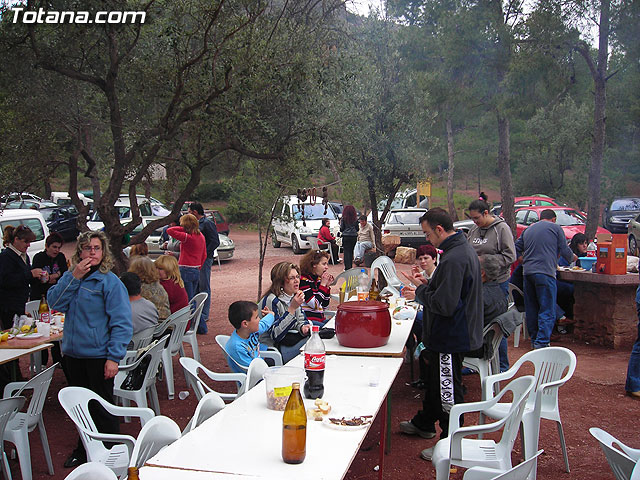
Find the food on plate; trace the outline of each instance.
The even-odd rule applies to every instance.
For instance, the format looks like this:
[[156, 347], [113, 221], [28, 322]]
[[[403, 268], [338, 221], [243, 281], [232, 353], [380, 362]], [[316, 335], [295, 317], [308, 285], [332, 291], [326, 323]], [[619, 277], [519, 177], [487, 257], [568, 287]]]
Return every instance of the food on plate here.
[[372, 423], [373, 417], [372, 415], [365, 415], [363, 416], [348, 417], [336, 418], [329, 418], [330, 422], [335, 425], [348, 426], [360, 426]]
[[21, 332], [26, 333], [30, 331], [32, 327], [30, 326], [32, 325], [25, 324], [20, 328]]
[[571, 267], [571, 270], [578, 271], [582, 271], [586, 269], [583, 268], [578, 266], [575, 266]]
[[320, 398], [319, 398], [314, 401], [317, 408], [321, 410], [323, 414], [327, 414], [331, 411], [331, 407], [327, 401]]
[[324, 415], [328, 414], [331, 410], [331, 406], [324, 400], [319, 398], [315, 400], [314, 405], [315, 403], [315, 408], [307, 408], [307, 418], [317, 421], [322, 421]]

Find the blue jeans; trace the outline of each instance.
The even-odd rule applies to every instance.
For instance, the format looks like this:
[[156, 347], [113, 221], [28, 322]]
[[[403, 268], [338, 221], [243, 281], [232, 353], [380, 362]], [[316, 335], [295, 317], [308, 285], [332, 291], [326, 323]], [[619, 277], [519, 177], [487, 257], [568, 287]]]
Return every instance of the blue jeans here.
[[555, 311], [557, 290], [555, 278], [541, 273], [524, 275], [524, 294], [527, 328], [532, 341], [533, 348], [539, 348], [548, 346], [550, 342], [550, 338], [556, 319]]
[[211, 299], [210, 283], [211, 269], [213, 262], [213, 258], [207, 258], [202, 266], [200, 270], [197, 293], [201, 293], [203, 292], [208, 294], [208, 296], [204, 303], [199, 323], [197, 329], [197, 333], [206, 334], [208, 330], [206, 322], [209, 316]]
[[636, 292], [636, 306], [638, 314], [638, 335], [632, 349], [629, 361], [626, 381], [625, 390], [629, 392], [636, 392], [640, 391], [640, 285]]
[[199, 277], [200, 273], [198, 268], [180, 266], [179, 269], [181, 276], [185, 286], [189, 301], [193, 298], [197, 292]]
[[368, 241], [364, 241], [366, 242], [356, 242], [354, 249], [354, 253], [353, 256], [355, 260], [360, 261], [364, 259], [364, 255], [366, 251], [372, 248], [373, 248], [373, 244]]

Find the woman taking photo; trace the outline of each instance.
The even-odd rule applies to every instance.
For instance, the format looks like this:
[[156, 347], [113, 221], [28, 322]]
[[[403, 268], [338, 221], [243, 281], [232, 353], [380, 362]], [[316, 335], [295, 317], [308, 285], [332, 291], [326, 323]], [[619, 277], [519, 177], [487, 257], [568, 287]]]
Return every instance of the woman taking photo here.
[[131, 261], [128, 271], [137, 274], [141, 281], [141, 296], [154, 304], [159, 314], [159, 323], [163, 322], [170, 314], [170, 304], [168, 295], [166, 291], [159, 282], [158, 272], [152, 260], [145, 256], [135, 256]]
[[358, 221], [355, 208], [351, 205], [346, 205], [343, 211], [340, 223], [340, 231], [342, 235], [342, 245], [344, 256], [344, 267], [345, 271], [351, 269], [353, 265], [353, 260], [354, 248], [357, 240], [358, 232]]
[[200, 231], [197, 218], [191, 214], [185, 214], [180, 219], [180, 226], [167, 228], [168, 235], [181, 242], [179, 260], [178, 259], [180, 273], [188, 296], [189, 301], [194, 297], [198, 290], [200, 270], [206, 259], [206, 246], [205, 239]]
[[[118, 364], [125, 354], [133, 332], [130, 303], [127, 290], [117, 276], [111, 272], [113, 261], [105, 234], [98, 231], [88, 231], [79, 235], [72, 261], [71, 271], [65, 272], [56, 285], [49, 289], [47, 296], [50, 308], [66, 313], [62, 349], [65, 359], [69, 385], [88, 388], [110, 403], [115, 404], [113, 396], [114, 377], [118, 371]], [[89, 410], [98, 430], [103, 433], [119, 433], [119, 420], [107, 412], [99, 405]], [[69, 469], [86, 462], [86, 453], [80, 438], [76, 448], [63, 465]]]
[[[259, 309], [267, 307], [273, 312], [275, 319], [270, 329], [260, 336], [260, 343], [270, 346], [275, 346], [281, 352], [284, 364], [299, 354], [299, 350], [307, 341], [310, 328], [301, 307], [304, 300], [304, 293], [299, 289], [300, 283], [300, 271], [297, 265], [287, 262], [280, 262], [273, 267], [270, 275], [272, 283], [266, 294], [259, 302]], [[296, 330], [295, 334], [289, 330]]]
[[[511, 264], [515, 262], [516, 258], [514, 239], [511, 230], [504, 220], [489, 213], [489, 205], [484, 199], [480, 198], [470, 203], [468, 208], [469, 216], [475, 225], [469, 230], [468, 241], [479, 256], [491, 256], [495, 258], [499, 267], [499, 272], [495, 280], [500, 286], [505, 296], [508, 296], [508, 288]], [[501, 372], [506, 371], [509, 367], [507, 352], [507, 340], [505, 336], [500, 344], [499, 351]]]
[[171, 314], [188, 305], [188, 296], [184, 287], [184, 283], [180, 275], [178, 261], [171, 255], [162, 255], [156, 259], [154, 263], [157, 271], [160, 283], [165, 290], [168, 296]]
[[25, 315], [25, 306], [30, 296], [30, 284], [33, 279], [48, 281], [47, 276], [41, 268], [32, 268], [27, 252], [30, 245], [36, 238], [35, 234], [27, 227], [23, 225], [16, 227], [9, 225], [4, 227], [3, 243], [6, 248], [0, 253], [0, 317], [3, 329], [12, 328], [14, 315]]
[[309, 250], [302, 258], [300, 264], [301, 277], [300, 282], [300, 289], [303, 293], [304, 297], [304, 301], [301, 307], [303, 312], [308, 320], [321, 327], [327, 322], [324, 312], [328, 306], [330, 301], [330, 289], [329, 285], [333, 282], [334, 278], [328, 271], [328, 265], [329, 255], [326, 251]]

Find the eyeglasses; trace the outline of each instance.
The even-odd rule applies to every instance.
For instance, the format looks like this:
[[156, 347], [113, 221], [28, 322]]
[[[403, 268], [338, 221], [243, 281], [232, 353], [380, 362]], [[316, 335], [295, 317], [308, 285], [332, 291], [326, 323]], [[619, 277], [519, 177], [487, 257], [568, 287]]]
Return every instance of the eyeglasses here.
[[300, 275], [296, 275], [294, 276], [288, 276], [287, 279], [291, 281], [299, 280], [300, 279]]
[[102, 247], [100, 246], [84, 246], [81, 251], [89, 253], [90, 252], [97, 252], [102, 251]]

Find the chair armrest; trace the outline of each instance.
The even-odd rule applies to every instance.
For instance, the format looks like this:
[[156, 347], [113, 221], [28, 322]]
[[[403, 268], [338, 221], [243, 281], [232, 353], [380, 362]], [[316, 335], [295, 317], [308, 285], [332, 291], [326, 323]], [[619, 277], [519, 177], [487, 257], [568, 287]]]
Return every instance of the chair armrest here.
[[80, 428], [85, 434], [93, 439], [98, 441], [102, 441], [125, 444], [128, 450], [130, 457], [132, 453], [135, 445], [135, 440], [132, 436], [128, 435], [118, 434], [106, 434], [98, 432], [93, 432], [88, 430], [83, 427], [76, 424], [76, 427]]
[[261, 358], [272, 359], [274, 362], [275, 366], [279, 366], [283, 365], [282, 361], [282, 357], [279, 351], [263, 350], [264, 351], [260, 351], [260, 356]]
[[[122, 364], [118, 366], [118, 371], [121, 372], [121, 371], [126, 372], [138, 366], [143, 358], [144, 358], [144, 354], [134, 362], [129, 364]], [[127, 351], [127, 353], [123, 359], [122, 361], [129, 360], [127, 359], [134, 358], [137, 354], [137, 352], [131, 351]]]
[[155, 416], [155, 413], [152, 409], [144, 407], [128, 407], [113, 405], [105, 401], [100, 401], [100, 403], [108, 413], [111, 413], [112, 415], [119, 416], [136, 417], [141, 419], [142, 427], [149, 420]]
[[482, 381], [482, 400], [487, 401], [493, 398], [494, 394], [494, 385], [501, 381], [508, 380], [514, 377], [518, 370], [515, 368], [511, 368], [504, 372], [492, 375], [485, 377]]
[[475, 425], [463, 427], [459, 427], [451, 434], [453, 425], [450, 418], [449, 430], [450, 440], [450, 458], [460, 459], [462, 456], [462, 439], [468, 436], [485, 434], [500, 430], [506, 421], [506, 418], [504, 418], [492, 423], [479, 425]]
[[18, 382], [10, 382], [5, 386], [3, 394], [3, 398], [9, 398], [13, 396], [18, 396], [22, 391], [24, 387], [27, 383], [27, 381], [22, 381]]
[[246, 376], [247, 377], [245, 373], [225, 373], [227, 372], [222, 373], [214, 372], [207, 369], [201, 369], [211, 380], [218, 381], [228, 381], [239, 382], [243, 385], [246, 380]]

